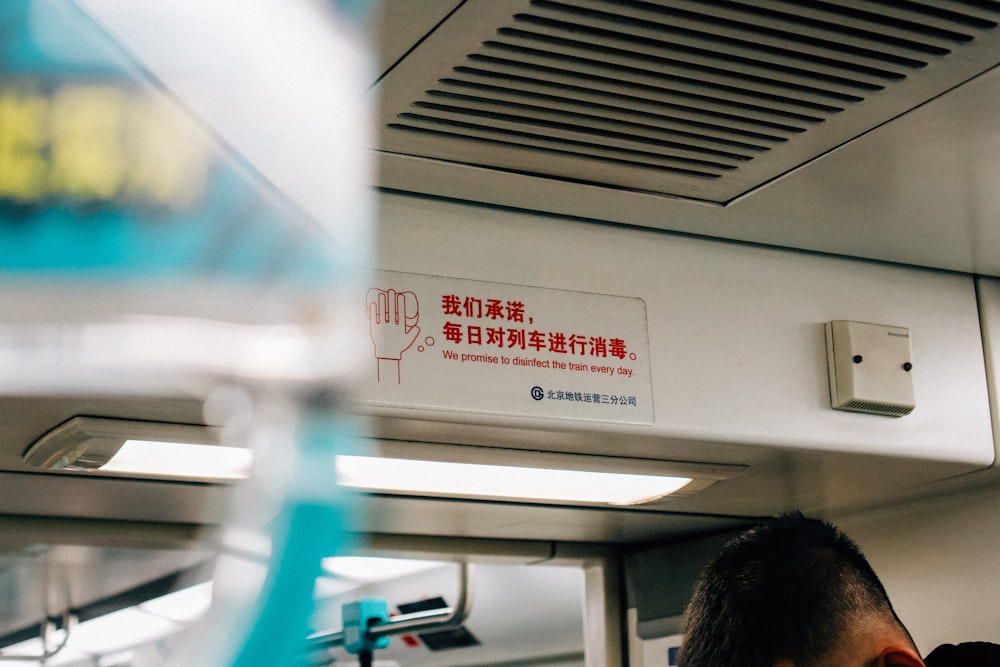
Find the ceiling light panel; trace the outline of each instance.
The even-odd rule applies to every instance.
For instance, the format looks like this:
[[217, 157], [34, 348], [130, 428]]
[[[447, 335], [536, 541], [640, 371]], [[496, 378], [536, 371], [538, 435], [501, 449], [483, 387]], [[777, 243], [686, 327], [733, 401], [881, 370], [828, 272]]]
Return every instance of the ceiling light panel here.
[[379, 456], [337, 456], [337, 482], [342, 485], [373, 492], [436, 497], [470, 498], [577, 505], [642, 505], [669, 496], [695, 493], [717, 482], [743, 472], [744, 467], [543, 452], [494, 448], [378, 440]]
[[74, 417], [43, 435], [24, 454], [24, 462], [31, 467], [44, 469], [138, 477], [203, 481], [221, 481], [238, 479], [248, 476], [253, 456], [249, 449], [221, 445], [220, 429], [205, 426], [86, 417]]
[[[331, 458], [331, 480], [342, 486], [366, 491], [392, 494], [576, 505], [644, 505], [672, 495], [689, 495], [744, 471], [744, 466], [596, 456], [487, 447], [379, 440], [373, 442], [377, 455], [337, 455]], [[218, 430], [200, 426], [84, 417], [75, 417], [46, 433], [24, 453], [25, 464], [41, 469], [91, 473], [137, 478], [222, 482], [248, 478], [254, 458], [250, 449], [205, 443], [218, 442]]]

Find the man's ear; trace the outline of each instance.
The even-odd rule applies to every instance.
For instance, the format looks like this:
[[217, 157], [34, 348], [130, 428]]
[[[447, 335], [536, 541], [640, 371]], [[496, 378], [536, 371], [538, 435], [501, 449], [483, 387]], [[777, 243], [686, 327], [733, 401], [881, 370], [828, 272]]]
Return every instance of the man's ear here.
[[890, 647], [882, 652], [874, 663], [874, 667], [925, 667], [924, 663], [917, 653], [912, 649], [900, 647]]

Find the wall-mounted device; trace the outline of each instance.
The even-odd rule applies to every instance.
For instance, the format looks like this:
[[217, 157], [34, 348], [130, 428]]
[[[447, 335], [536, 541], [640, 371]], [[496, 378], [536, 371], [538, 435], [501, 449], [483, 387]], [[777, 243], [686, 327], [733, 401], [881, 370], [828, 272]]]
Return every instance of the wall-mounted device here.
[[826, 335], [832, 408], [837, 409], [899, 417], [910, 414], [915, 407], [912, 377], [912, 362], [909, 330], [903, 327], [839, 320], [826, 323]]

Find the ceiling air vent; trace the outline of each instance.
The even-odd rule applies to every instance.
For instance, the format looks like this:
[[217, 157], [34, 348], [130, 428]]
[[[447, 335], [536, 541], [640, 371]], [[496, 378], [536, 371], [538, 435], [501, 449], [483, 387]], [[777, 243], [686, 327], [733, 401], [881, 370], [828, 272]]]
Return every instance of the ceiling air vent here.
[[663, 3], [628, 0], [468, 0], [381, 80], [382, 151], [573, 182], [726, 203], [946, 91], [994, 65], [999, 51], [1000, 2], [852, 2], [671, 0]]

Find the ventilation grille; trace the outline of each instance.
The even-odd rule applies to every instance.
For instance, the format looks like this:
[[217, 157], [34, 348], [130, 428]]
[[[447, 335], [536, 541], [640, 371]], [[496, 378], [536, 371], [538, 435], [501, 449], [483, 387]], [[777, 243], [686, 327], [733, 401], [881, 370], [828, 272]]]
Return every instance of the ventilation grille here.
[[876, 126], [988, 68], [995, 60], [996, 33], [1000, 2], [833, 2], [768, 0], [758, 2], [598, 0], [469, 1], [383, 80], [384, 150], [533, 175], [725, 203]]
[[838, 408], [844, 410], [871, 413], [893, 416], [903, 416], [908, 415], [912, 412], [914, 408], [909, 406], [903, 407], [873, 402], [859, 401], [851, 401]]

